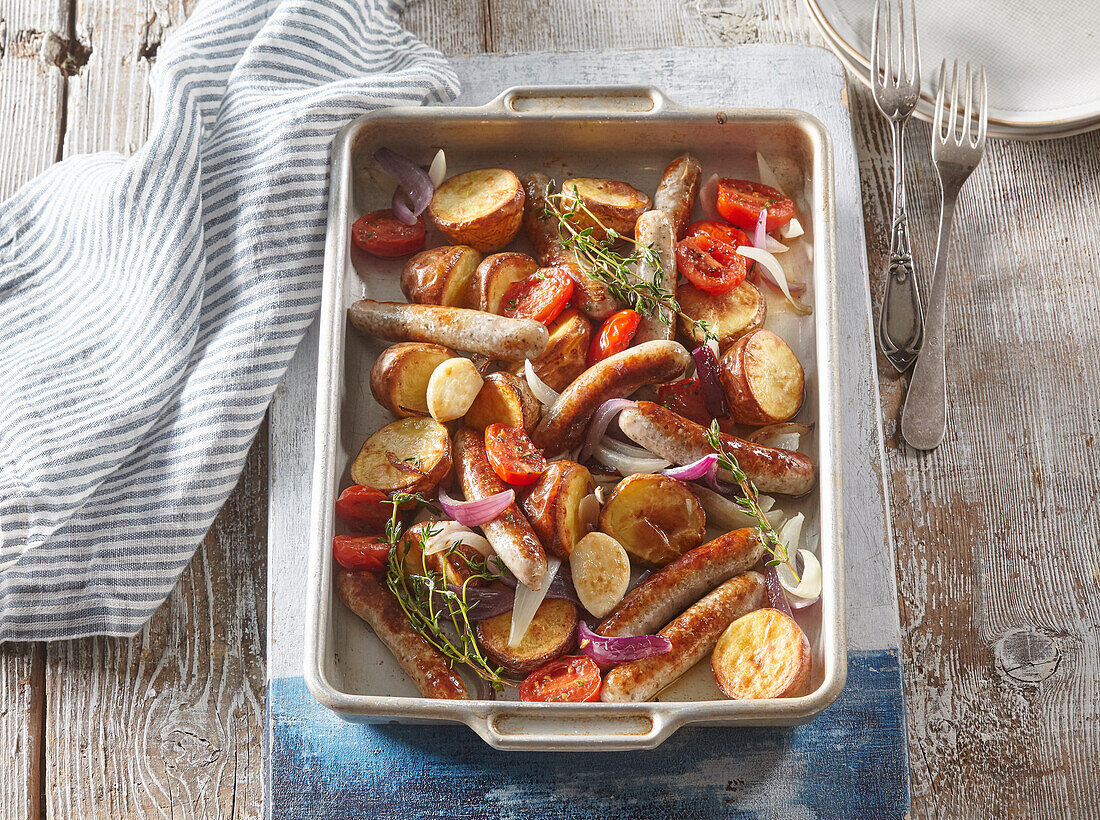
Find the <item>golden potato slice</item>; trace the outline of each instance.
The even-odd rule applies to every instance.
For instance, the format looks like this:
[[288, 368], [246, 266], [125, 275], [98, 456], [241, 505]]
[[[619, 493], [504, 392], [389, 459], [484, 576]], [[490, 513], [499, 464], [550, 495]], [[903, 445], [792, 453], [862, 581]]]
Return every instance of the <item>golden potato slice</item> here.
[[574, 547], [589, 531], [581, 509], [583, 499], [595, 490], [595, 483], [589, 470], [582, 465], [569, 461], [558, 461], [550, 463], [521, 503], [521, 507], [546, 550], [557, 557], [568, 560]]
[[538, 608], [525, 635], [516, 647], [509, 647], [512, 616], [510, 612], [480, 621], [476, 628], [478, 641], [490, 659], [513, 675], [524, 676], [545, 663], [565, 653], [573, 646], [578, 618], [577, 608], [573, 603], [560, 599], [545, 599]]
[[370, 388], [373, 396], [385, 409], [398, 418], [428, 415], [426, 396], [429, 381], [433, 372], [439, 364], [456, 356], [453, 351], [442, 345], [413, 342], [402, 342], [386, 348], [379, 356], [372, 367], [370, 378]]
[[614, 538], [601, 532], [593, 532], [588, 534], [576, 544], [570, 556], [570, 567], [576, 592], [584, 608], [597, 618], [602, 618], [614, 609], [625, 595], [630, 581], [630, 563], [626, 551]]
[[534, 258], [522, 253], [508, 252], [486, 256], [477, 267], [471, 288], [474, 301], [473, 307], [483, 311], [501, 315], [505, 294], [512, 285], [525, 279], [539, 269], [540, 265]]
[[607, 236], [605, 228], [611, 229], [622, 235], [632, 235], [638, 218], [650, 208], [651, 201], [649, 196], [625, 182], [596, 178], [571, 178], [562, 183], [560, 206], [563, 211], [571, 210], [578, 197], [591, 216], [579, 208], [572, 221], [578, 229], [593, 228], [593, 237], [602, 241]]
[[723, 294], [710, 294], [699, 290], [687, 282], [676, 289], [676, 296], [683, 314], [680, 319], [684, 332], [698, 343], [704, 341], [698, 332], [693, 335], [692, 320], [704, 320], [710, 324], [719, 341], [719, 347], [723, 350], [741, 336], [763, 325], [766, 317], [766, 302], [760, 291], [751, 283], [747, 281]]
[[415, 303], [468, 308], [477, 307], [472, 287], [475, 273], [482, 259], [481, 254], [473, 248], [466, 245], [454, 245], [435, 248], [423, 251], [410, 258], [403, 268], [400, 282], [402, 291], [408, 300]]
[[650, 474], [634, 474], [620, 482], [604, 506], [600, 518], [600, 530], [617, 540], [629, 553], [645, 563], [664, 566], [700, 544], [705, 534], [705, 514], [699, 501], [683, 482], [662, 475]]
[[538, 422], [541, 410], [539, 402], [531, 392], [525, 380], [511, 373], [499, 372], [485, 376], [485, 382], [474, 401], [465, 414], [465, 422], [469, 426], [482, 430], [492, 423], [500, 423], [509, 426], [522, 426], [525, 431], [530, 432]]
[[732, 623], [720, 637], [712, 656], [712, 671], [721, 690], [731, 699], [759, 699], [797, 696], [808, 679], [811, 669], [811, 654], [808, 639], [794, 619], [775, 609], [765, 608], [746, 614]]
[[517, 176], [510, 169], [490, 168], [467, 172], [451, 178], [437, 188], [429, 205], [429, 212], [438, 229], [454, 243], [469, 245], [481, 252], [498, 251], [514, 238], [522, 222], [524, 191]]
[[[586, 368], [586, 362], [592, 331], [591, 323], [576, 309], [568, 308], [552, 323], [548, 326], [549, 338], [546, 351], [531, 362], [536, 375], [551, 388], [559, 392], [575, 380]], [[524, 373], [521, 365], [516, 372]]]
[[782, 338], [770, 330], [758, 329], [744, 336], [722, 356], [719, 365], [719, 375], [730, 406], [733, 419], [740, 424], [759, 426], [786, 421], [794, 416], [802, 405], [804, 394], [804, 372], [795, 354]]
[[411, 417], [392, 422], [379, 430], [365, 442], [351, 468], [351, 477], [356, 483], [374, 487], [385, 492], [427, 492], [435, 488], [448, 474], [452, 465], [450, 438], [446, 427], [433, 419], [424, 417]]
[[483, 385], [484, 379], [470, 358], [456, 357], [440, 363], [434, 370], [429, 380], [426, 391], [426, 403], [430, 414], [436, 421], [447, 422], [463, 416], [472, 405]]

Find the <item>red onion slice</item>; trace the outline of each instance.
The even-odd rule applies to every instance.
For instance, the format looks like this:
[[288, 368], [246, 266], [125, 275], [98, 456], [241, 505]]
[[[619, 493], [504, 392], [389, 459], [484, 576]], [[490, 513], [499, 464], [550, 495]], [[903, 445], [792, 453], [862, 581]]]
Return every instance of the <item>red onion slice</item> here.
[[687, 465], [667, 469], [663, 471], [664, 475], [683, 481], [690, 481], [705, 477], [716, 471], [718, 458], [717, 453], [711, 453]]
[[[391, 205], [396, 217], [407, 224], [415, 224], [417, 218], [428, 206], [435, 189], [428, 173], [408, 159], [385, 147], [378, 149], [373, 155], [375, 160], [382, 169], [397, 180], [399, 185]], [[402, 189], [409, 198], [412, 205], [411, 209], [407, 208], [402, 198]]]
[[760, 210], [760, 213], [755, 228], [753, 240], [753, 245], [757, 248], [767, 250], [767, 241], [766, 222], [768, 213], [766, 208]]
[[448, 590], [465, 599], [466, 603], [470, 606], [469, 614], [472, 621], [478, 621], [488, 619], [512, 610], [514, 599], [514, 591], [506, 587], [477, 587], [467, 584], [464, 593], [462, 585], [447, 584]]
[[705, 219], [715, 221], [724, 221], [717, 210], [717, 192], [719, 180], [719, 175], [715, 173], [710, 176], [699, 189], [699, 200]]
[[804, 304], [793, 295], [781, 265], [774, 255], [760, 248], [752, 246], [739, 246], [736, 252], [758, 263], [757, 268], [761, 276], [782, 292], [794, 312], [800, 315], [808, 315], [812, 313], [812, 307]]
[[692, 355], [700, 381], [701, 391], [706, 409], [712, 418], [722, 418], [728, 415], [728, 409], [719, 376], [719, 368], [717, 358], [709, 346], [703, 345], [693, 350]]
[[765, 566], [764, 576], [766, 583], [767, 594], [771, 607], [780, 611], [789, 616], [793, 617], [792, 611], [786, 595], [783, 589], [775, 566]]
[[643, 659], [668, 652], [672, 647], [671, 642], [667, 637], [660, 635], [648, 635], [617, 637], [608, 637], [599, 635], [592, 631], [583, 620], [578, 625], [578, 650], [599, 664], [624, 662]]
[[636, 406], [636, 402], [623, 398], [614, 398], [606, 401], [598, 408], [591, 419], [585, 441], [578, 457], [578, 461], [584, 462], [592, 453], [603, 436], [612, 419], [620, 412], [627, 407]]
[[462, 525], [470, 527], [482, 525], [499, 517], [515, 500], [515, 492], [511, 489], [487, 497], [476, 501], [457, 501], [450, 496], [443, 487], [439, 488], [439, 501], [442, 508], [449, 516]]

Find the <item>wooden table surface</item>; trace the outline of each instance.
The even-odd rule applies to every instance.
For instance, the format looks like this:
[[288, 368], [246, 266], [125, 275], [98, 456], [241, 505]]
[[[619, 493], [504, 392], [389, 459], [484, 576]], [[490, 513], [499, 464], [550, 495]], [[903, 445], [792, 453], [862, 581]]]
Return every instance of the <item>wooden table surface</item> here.
[[[1100, 818], [1100, 515], [1100, 397], [1085, 372], [1100, 344], [1100, 292], [1093, 283], [1100, 261], [1094, 217], [1100, 210], [1100, 136], [1100, 132], [1059, 141], [992, 143], [961, 198], [951, 259], [950, 430], [941, 449], [921, 455], [903, 445], [896, 427], [906, 383], [879, 360], [895, 536], [915, 817]], [[0, 818], [249, 818], [262, 816], [267, 480], [267, 428], [260, 432], [239, 485], [177, 588], [136, 638], [0, 646]], [[189, 0], [0, 0], [0, 198], [64, 156], [97, 150], [134, 151], [146, 136], [151, 112], [147, 79], [160, 43], [194, 6]], [[766, 42], [822, 43], [801, 0], [411, 0], [405, 25], [446, 54]], [[873, 296], [881, 294], [888, 218], [889, 134], [867, 91], [853, 83], [849, 98], [859, 151]], [[910, 216], [917, 263], [927, 289], [939, 199], [928, 157], [929, 128], [919, 123], [910, 129]], [[924, 55], [928, 71], [941, 55]]]

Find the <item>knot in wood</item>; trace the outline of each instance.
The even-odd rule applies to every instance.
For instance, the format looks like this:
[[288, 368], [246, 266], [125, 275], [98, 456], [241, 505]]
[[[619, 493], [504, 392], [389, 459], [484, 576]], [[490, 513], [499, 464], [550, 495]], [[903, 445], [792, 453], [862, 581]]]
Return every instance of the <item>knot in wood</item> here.
[[996, 643], [994, 648], [997, 664], [1007, 676], [1017, 681], [1034, 684], [1046, 679], [1056, 671], [1061, 657], [1060, 649], [1052, 638], [1028, 627], [1018, 627], [1005, 632]]

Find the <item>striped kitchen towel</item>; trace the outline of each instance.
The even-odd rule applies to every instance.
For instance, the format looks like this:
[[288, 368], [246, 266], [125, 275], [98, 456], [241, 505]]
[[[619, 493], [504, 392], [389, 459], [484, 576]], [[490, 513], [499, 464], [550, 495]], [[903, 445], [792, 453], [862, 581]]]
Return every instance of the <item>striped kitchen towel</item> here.
[[36, 178], [0, 209], [0, 640], [51, 640], [94, 634], [130, 635], [138, 631], [170, 592], [236, 482], [266, 407], [319, 303], [326, 218], [329, 141], [348, 120], [379, 107], [454, 99], [458, 83], [441, 55], [416, 40], [396, 22], [403, 3], [390, 0], [205, 0], [160, 50], [151, 82], [156, 112], [149, 140], [132, 158], [110, 153], [71, 157]]

